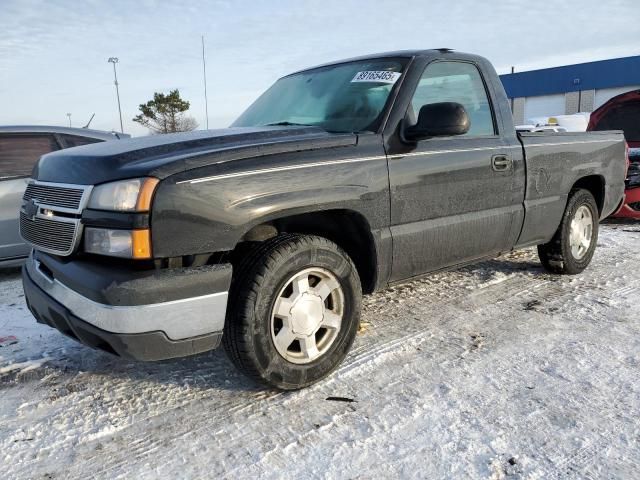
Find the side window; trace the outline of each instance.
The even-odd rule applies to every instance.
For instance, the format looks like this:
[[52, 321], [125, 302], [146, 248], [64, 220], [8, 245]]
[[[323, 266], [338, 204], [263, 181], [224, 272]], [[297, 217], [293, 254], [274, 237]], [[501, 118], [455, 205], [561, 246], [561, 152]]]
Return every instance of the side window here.
[[10, 134], [6, 135], [0, 135], [0, 179], [24, 176], [30, 176], [34, 166], [41, 156], [45, 154], [59, 149], [57, 143], [52, 135], [46, 134]]
[[473, 64], [460, 62], [436, 62], [428, 65], [423, 73], [411, 102], [411, 107], [416, 119], [422, 106], [433, 103], [446, 102], [456, 102], [463, 105], [470, 119], [470, 129], [466, 135], [471, 136], [491, 135], [495, 134], [493, 118], [486, 90], [477, 67]]
[[101, 140], [93, 138], [75, 135], [62, 134], [64, 135], [60, 135], [63, 139], [64, 145], [65, 143], [65, 148], [70, 148], [100, 142]]

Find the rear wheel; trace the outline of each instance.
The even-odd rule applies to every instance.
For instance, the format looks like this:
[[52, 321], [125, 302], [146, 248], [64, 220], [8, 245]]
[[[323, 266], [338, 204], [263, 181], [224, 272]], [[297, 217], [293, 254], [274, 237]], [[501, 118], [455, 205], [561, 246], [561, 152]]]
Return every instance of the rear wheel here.
[[596, 247], [599, 223], [598, 219], [599, 213], [594, 197], [589, 191], [583, 189], [573, 190], [569, 199], [560, 225], [551, 241], [538, 247], [538, 254], [544, 268], [552, 273], [567, 274], [576, 274], [582, 272], [590, 263]]
[[295, 389], [302, 388], [318, 381], [335, 369], [345, 357], [354, 340], [359, 322], [361, 299], [361, 286], [356, 268], [346, 253], [331, 241], [318, 236], [282, 235], [263, 243], [239, 265], [231, 288], [229, 309], [222, 342], [228, 355], [240, 371], [261, 382], [280, 389]]

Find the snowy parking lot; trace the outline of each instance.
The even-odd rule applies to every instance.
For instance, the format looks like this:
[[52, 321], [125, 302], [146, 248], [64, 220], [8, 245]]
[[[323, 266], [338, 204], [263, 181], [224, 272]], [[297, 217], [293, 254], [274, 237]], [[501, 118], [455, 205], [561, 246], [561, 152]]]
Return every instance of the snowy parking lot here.
[[339, 370], [326, 380], [303, 391], [286, 393], [264, 390], [236, 373], [221, 350], [191, 358], [155, 363], [132, 363], [80, 345], [49, 328], [36, 323], [26, 308], [17, 269], [0, 275], [0, 479], [168, 478], [540, 478], [638, 478], [640, 456], [640, 223], [610, 223], [603, 225], [593, 263], [582, 275], [560, 277], [544, 273], [532, 248], [456, 271], [440, 273], [366, 297], [361, 329], [353, 350]]

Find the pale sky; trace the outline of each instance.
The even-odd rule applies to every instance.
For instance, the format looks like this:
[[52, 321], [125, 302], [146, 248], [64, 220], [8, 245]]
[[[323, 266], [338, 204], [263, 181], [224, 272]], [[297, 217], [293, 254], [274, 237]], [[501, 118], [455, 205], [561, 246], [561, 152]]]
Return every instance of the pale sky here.
[[130, 120], [138, 113], [138, 105], [150, 99], [154, 92], [178, 88], [185, 99], [191, 102], [190, 113], [204, 129], [205, 117], [201, 55], [201, 35], [205, 36], [207, 67], [210, 128], [227, 127], [258, 95], [282, 75], [317, 64], [364, 54], [402, 49], [448, 47], [489, 57], [500, 73], [507, 73], [513, 64], [517, 71], [640, 54], [640, 29], [637, 0], [524, 1], [430, 0], [377, 1], [333, 0], [308, 1], [304, 0], [233, 1], [217, 0], [162, 1], [158, 0], [0, 0], [0, 125], [33, 124], [66, 125], [70, 111], [73, 126], [82, 126], [95, 113], [91, 128], [107, 130], [119, 129], [119, 124], [112, 65], [106, 62], [109, 56], [119, 57], [118, 72], [125, 133], [144, 136], [148, 131]]

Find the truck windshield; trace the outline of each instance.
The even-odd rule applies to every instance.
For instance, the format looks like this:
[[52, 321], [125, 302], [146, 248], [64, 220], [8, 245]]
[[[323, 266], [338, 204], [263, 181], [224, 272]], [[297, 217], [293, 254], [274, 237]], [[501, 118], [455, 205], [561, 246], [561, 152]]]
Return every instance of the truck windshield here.
[[302, 125], [317, 126], [332, 132], [344, 132], [377, 131], [391, 91], [403, 72], [408, 59], [377, 59], [346, 63], [323, 67], [294, 74], [281, 78], [254, 102], [232, 125], [232, 127], [250, 127], [272, 125]]

